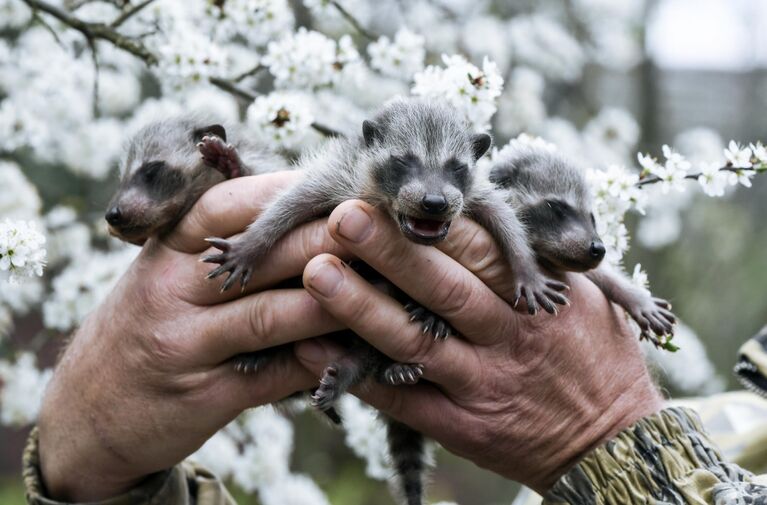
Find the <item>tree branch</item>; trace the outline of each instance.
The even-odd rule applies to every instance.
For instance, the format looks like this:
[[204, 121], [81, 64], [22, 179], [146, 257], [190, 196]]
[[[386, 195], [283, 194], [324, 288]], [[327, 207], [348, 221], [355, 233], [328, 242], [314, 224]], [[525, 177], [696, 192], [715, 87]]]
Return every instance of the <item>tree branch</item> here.
[[[634, 185], [640, 187], [647, 185], [654, 184], [662, 181], [662, 179], [657, 176], [653, 175], [648, 177], [642, 178]], [[731, 172], [735, 173], [741, 170], [753, 170], [759, 172], [759, 168], [755, 167], [748, 169], [741, 169], [735, 168], [731, 166], [725, 166], [721, 168], [720, 167], [719, 171]], [[689, 174], [685, 175], [684, 179], [697, 180], [704, 174], [700, 173], [695, 174]]]
[[155, 0], [146, 0], [141, 3], [130, 9], [122, 14], [109, 25], [113, 28], [116, 28], [120, 26], [133, 16], [142, 10]]
[[116, 31], [112, 28], [102, 23], [93, 23], [82, 21], [69, 13], [55, 6], [40, 0], [22, 0], [32, 9], [47, 13], [72, 28], [82, 33], [88, 40], [99, 39], [105, 40], [111, 43], [115, 46], [141, 59], [148, 65], [154, 65], [158, 63], [157, 57], [146, 48], [143, 44], [121, 34]]
[[357, 19], [336, 0], [330, 0], [330, 4], [334, 6], [341, 15], [345, 19], [353, 26], [356, 31], [366, 38], [372, 41], [377, 40], [377, 36], [366, 29], [361, 24]]
[[[238, 86], [232, 81], [220, 78], [212, 77], [208, 81], [215, 86], [247, 102], [253, 102], [257, 97], [257, 95]], [[327, 137], [343, 137], [344, 135], [340, 132], [332, 128], [317, 122], [312, 122], [311, 127], [317, 132]]]

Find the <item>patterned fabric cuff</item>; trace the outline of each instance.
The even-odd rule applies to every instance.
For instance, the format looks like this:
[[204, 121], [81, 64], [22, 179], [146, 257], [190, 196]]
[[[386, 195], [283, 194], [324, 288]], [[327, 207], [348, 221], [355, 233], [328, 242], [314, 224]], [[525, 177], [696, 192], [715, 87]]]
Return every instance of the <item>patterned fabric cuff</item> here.
[[767, 488], [753, 483], [753, 475], [734, 464], [725, 462], [719, 451], [706, 434], [696, 413], [689, 409], [673, 407], [642, 419], [619, 434], [615, 438], [593, 451], [558, 481], [545, 496], [545, 504], [573, 504], [616, 505], [658, 503], [671, 504], [726, 504], [739, 503], [748, 504], [767, 503]]
[[[165, 504], [188, 503], [184, 501], [180, 502], [175, 499], [179, 494], [188, 496], [183, 471], [180, 467], [176, 468], [152, 475], [135, 488], [122, 495], [92, 504], [90, 505], [124, 505]], [[23, 466], [22, 471], [27, 503], [31, 505], [64, 505], [64, 503], [48, 498], [40, 473], [38, 443], [38, 428], [34, 427], [30, 434], [23, 455]], [[184, 484], [182, 490], [180, 483]]]

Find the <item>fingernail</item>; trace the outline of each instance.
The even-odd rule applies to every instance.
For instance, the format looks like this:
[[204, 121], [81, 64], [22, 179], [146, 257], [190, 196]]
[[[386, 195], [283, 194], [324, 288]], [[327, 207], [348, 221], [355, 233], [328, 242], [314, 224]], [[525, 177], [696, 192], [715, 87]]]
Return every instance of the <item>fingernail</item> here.
[[343, 280], [343, 275], [336, 265], [330, 262], [325, 262], [318, 267], [312, 274], [309, 279], [310, 286], [322, 295], [326, 297], [333, 297], [338, 291]]
[[311, 363], [324, 363], [327, 361], [325, 348], [321, 343], [314, 339], [310, 339], [297, 343], [295, 350], [296, 355], [300, 360]]
[[366, 212], [358, 207], [354, 207], [345, 213], [340, 219], [337, 224], [337, 230], [338, 234], [353, 242], [359, 242], [363, 240], [368, 236], [372, 229], [372, 220]]

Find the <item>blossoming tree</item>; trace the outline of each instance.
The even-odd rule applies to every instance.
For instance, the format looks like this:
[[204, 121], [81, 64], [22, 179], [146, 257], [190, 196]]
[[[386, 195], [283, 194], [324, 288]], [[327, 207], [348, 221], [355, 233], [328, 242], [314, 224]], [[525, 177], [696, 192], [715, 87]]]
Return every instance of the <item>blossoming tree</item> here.
[[[515, 142], [532, 142], [560, 151], [586, 167], [596, 201], [597, 229], [608, 247], [608, 261], [620, 266], [630, 243], [625, 214], [649, 212], [639, 229], [640, 235], [658, 212], [679, 212], [682, 207], [669, 204], [670, 195], [701, 193], [717, 198], [738, 185], [750, 186], [752, 176], [767, 169], [767, 147], [730, 142], [726, 149], [709, 131], [690, 131], [678, 152], [664, 144], [660, 158], [634, 152], [641, 133], [637, 122], [625, 109], [603, 108], [577, 124], [570, 118], [551, 113], [563, 95], [577, 103], [583, 74], [589, 68], [630, 69], [643, 59], [638, 33], [645, 6], [644, 0], [621, 2], [590, 0], [511, 2], [488, 0], [302, 0], [0, 0], [0, 323], [0, 424], [23, 425], [34, 422], [42, 392], [52, 372], [39, 368], [35, 355], [43, 342], [65, 336], [99, 303], [139, 250], [107, 238], [99, 204], [109, 196], [102, 181], [112, 181], [123, 141], [148, 121], [189, 110], [245, 124], [251, 134], [293, 156], [333, 135], [354, 135], [369, 112], [392, 96], [410, 94], [437, 98], [453, 105], [477, 131], [492, 131], [497, 145], [488, 159], [501, 159]], [[269, 408], [252, 410], [213, 437], [194, 457], [247, 492], [257, 493], [264, 504], [327, 504], [327, 498], [310, 477], [294, 473], [289, 464], [293, 441], [293, 424]], [[376, 480], [388, 477], [384, 430], [372, 411], [349, 396], [342, 401], [347, 443], [366, 464], [367, 474]], [[18, 318], [40, 313], [46, 330], [32, 340], [8, 339]], [[692, 331], [683, 327], [676, 341], [691, 349], [703, 372], [697, 390], [712, 373]], [[56, 192], [40, 171], [75, 182]], [[639, 265], [625, 265], [637, 283], [646, 287], [647, 277]], [[657, 347], [675, 348], [666, 338], [653, 341]]]

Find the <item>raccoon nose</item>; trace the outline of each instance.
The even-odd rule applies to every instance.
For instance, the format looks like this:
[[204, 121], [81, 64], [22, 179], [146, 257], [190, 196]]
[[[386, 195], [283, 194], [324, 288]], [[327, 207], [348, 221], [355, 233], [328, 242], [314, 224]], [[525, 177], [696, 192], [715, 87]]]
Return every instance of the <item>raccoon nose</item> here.
[[591, 243], [590, 248], [590, 254], [593, 258], [601, 260], [605, 255], [606, 249], [603, 243], [598, 241], [597, 241]]
[[107, 210], [105, 217], [106, 221], [111, 225], [115, 226], [120, 224], [122, 221], [122, 214], [120, 209], [118, 206], [114, 206]]
[[448, 205], [446, 198], [442, 195], [432, 194], [426, 194], [423, 198], [422, 203], [422, 207], [425, 212], [432, 214], [439, 214], [443, 212], [447, 209]]

